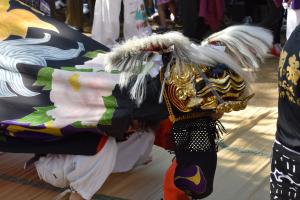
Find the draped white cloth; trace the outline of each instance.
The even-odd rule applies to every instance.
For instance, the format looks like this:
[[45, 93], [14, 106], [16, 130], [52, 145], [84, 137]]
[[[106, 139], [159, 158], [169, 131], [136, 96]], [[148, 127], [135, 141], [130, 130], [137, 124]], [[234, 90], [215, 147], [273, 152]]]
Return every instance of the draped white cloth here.
[[117, 143], [113, 137], [110, 137], [103, 148], [96, 155], [92, 156], [68, 155], [48, 155], [39, 159], [35, 164], [39, 177], [51, 185], [62, 188], [69, 187], [77, 192], [85, 199], [89, 200], [102, 186], [109, 175], [114, 172], [125, 172], [130, 170], [139, 165], [143, 164], [151, 159], [150, 154], [151, 153], [154, 141], [154, 134], [151, 132], [138, 132], [129, 137], [129, 139], [123, 142]]

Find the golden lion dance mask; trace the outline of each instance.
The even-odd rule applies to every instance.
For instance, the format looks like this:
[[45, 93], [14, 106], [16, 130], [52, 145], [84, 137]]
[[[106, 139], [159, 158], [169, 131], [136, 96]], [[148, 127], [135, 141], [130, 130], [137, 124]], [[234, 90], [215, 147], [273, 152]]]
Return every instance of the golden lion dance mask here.
[[245, 81], [236, 73], [225, 65], [220, 64], [214, 67], [209, 67], [202, 65], [188, 64], [184, 64], [183, 70], [180, 74], [176, 72], [175, 67], [171, 67], [170, 75], [166, 82], [166, 93], [165, 98], [167, 97], [170, 103], [177, 108], [180, 112], [187, 113], [191, 112], [196, 109], [205, 111], [210, 110], [215, 110], [218, 112], [228, 112], [241, 110], [245, 109], [248, 101], [254, 94], [248, 95], [245, 90], [247, 86]]

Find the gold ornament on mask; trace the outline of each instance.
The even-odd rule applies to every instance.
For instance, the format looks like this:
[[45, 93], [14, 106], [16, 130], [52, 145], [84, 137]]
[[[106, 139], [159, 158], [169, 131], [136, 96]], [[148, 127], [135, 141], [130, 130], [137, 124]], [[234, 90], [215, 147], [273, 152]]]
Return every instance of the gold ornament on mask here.
[[[172, 66], [170, 76], [166, 83], [166, 92], [170, 102], [174, 106], [180, 111], [186, 113], [193, 111], [194, 109], [209, 110], [215, 110], [218, 112], [230, 112], [245, 109], [248, 101], [253, 95], [245, 96], [246, 83], [240, 76], [229, 69], [220, 70], [220, 73], [216, 74], [211, 73], [212, 68], [207, 67], [207, 66], [191, 64], [184, 64], [183, 70], [179, 72], [175, 65]], [[217, 91], [217, 95], [213, 94]]]

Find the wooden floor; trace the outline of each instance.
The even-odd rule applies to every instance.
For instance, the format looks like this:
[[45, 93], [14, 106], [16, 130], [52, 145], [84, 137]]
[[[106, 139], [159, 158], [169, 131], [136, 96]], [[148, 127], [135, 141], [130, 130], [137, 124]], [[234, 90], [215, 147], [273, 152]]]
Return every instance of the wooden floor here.
[[[276, 128], [277, 108], [277, 88], [276, 77], [277, 65], [278, 59], [267, 59], [261, 70], [257, 75], [258, 79], [255, 85], [256, 95], [246, 110], [225, 115], [221, 121], [228, 131], [228, 135], [224, 136], [224, 140], [220, 144], [220, 150], [218, 154], [218, 165], [215, 180], [213, 195], [206, 199], [211, 200], [264, 200], [268, 199], [269, 189], [270, 154]], [[118, 174], [111, 175], [105, 184], [99, 191], [94, 199], [105, 200], [110, 200], [112, 196], [124, 199], [137, 200], [160, 200], [162, 196], [162, 183], [164, 173], [170, 163], [173, 156], [161, 149], [155, 148], [152, 153], [153, 161], [148, 165], [134, 170], [128, 173]], [[44, 200], [51, 199], [61, 191], [39, 181], [34, 169], [27, 170], [23, 170], [24, 161], [31, 155], [3, 154], [0, 157], [0, 200]]]

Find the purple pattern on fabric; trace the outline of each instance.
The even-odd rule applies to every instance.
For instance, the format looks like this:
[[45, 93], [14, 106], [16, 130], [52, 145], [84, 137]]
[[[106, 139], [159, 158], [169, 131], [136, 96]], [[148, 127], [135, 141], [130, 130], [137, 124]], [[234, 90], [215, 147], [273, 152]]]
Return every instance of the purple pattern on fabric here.
[[[175, 172], [174, 181], [175, 184], [177, 188], [191, 194], [201, 194], [207, 191], [206, 190], [207, 181], [202, 170], [201, 170], [200, 166], [196, 165], [190, 165], [192, 166], [184, 167], [177, 167]], [[199, 180], [199, 175], [200, 177], [200, 181], [199, 183], [195, 183], [192, 181], [191, 180], [192, 177]]]
[[42, 130], [46, 128], [45, 125], [40, 125], [32, 126], [28, 123], [25, 123], [19, 122], [15, 120], [7, 120], [0, 123], [0, 127], [3, 131], [3, 134], [10, 136], [11, 134], [10, 132], [6, 130], [9, 126], [14, 125], [18, 126], [20, 129], [24, 129], [23, 131], [19, 131], [15, 133], [14, 137], [19, 138], [35, 140], [42, 141], [53, 141], [60, 140], [62, 137], [75, 135], [83, 133], [87, 135], [92, 134], [102, 134], [102, 135], [106, 134], [99, 129], [93, 128], [77, 128], [70, 125], [60, 129], [62, 135], [60, 136], [53, 135], [45, 133], [37, 132], [29, 130], [25, 130], [27, 129], [38, 130]]

